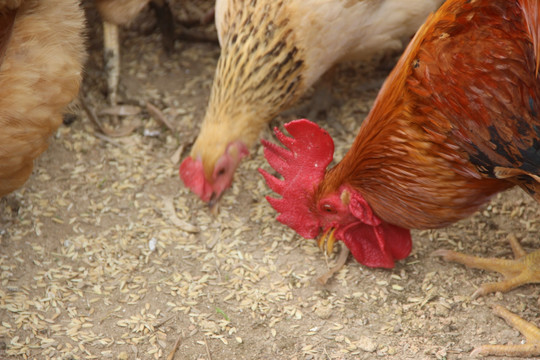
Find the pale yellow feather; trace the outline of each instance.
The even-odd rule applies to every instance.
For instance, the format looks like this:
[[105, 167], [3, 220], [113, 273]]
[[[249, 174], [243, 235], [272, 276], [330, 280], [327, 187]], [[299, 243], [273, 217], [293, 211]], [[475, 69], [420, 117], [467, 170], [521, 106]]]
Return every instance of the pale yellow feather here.
[[217, 67], [208, 107], [199, 135], [192, 149], [191, 156], [202, 160], [208, 180], [216, 162], [225, 151], [227, 144], [241, 140], [249, 149], [257, 139], [262, 129], [272, 118], [295, 102], [302, 95], [332, 66], [342, 61], [354, 59], [365, 60], [387, 51], [401, 49], [431, 12], [437, 9], [443, 0], [216, 0], [216, 24], [222, 50]]

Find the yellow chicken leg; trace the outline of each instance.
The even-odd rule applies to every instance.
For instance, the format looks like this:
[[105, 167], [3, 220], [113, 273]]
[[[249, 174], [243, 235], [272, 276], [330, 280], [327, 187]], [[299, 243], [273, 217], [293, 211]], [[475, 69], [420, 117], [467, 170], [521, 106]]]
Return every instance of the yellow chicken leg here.
[[[523, 249], [515, 237], [511, 235], [508, 238], [516, 260], [511, 260], [492, 258], [482, 258], [463, 254], [448, 250], [437, 250], [432, 254], [436, 256], [442, 256], [445, 260], [457, 262], [470, 267], [499, 272], [506, 277], [503, 281], [492, 283], [485, 283], [474, 292], [473, 298], [497, 291], [506, 292], [521, 285], [529, 283], [540, 283], [540, 250], [527, 254]], [[471, 355], [517, 356], [521, 357], [540, 356], [540, 329], [500, 306], [496, 304], [493, 309], [495, 314], [505, 319], [509, 325], [521, 332], [526, 337], [527, 343], [516, 345], [482, 345], [474, 350]]]
[[[117, 98], [120, 73], [120, 56], [119, 33], [119, 26], [106, 20], [103, 20], [104, 52], [104, 67], [107, 78], [108, 94], [109, 105], [113, 112], [116, 111], [118, 100]], [[98, 121], [93, 120], [103, 133], [111, 137], [120, 137], [128, 135], [134, 131], [138, 126], [138, 123], [129, 124], [119, 129], [114, 129]], [[117, 114], [112, 114], [111, 119], [113, 124], [118, 124], [119, 120]]]
[[474, 298], [497, 291], [506, 292], [516, 287], [529, 283], [540, 283], [540, 250], [527, 254], [525, 252], [514, 236], [508, 236], [515, 258], [514, 260], [491, 258], [482, 258], [463, 254], [449, 250], [437, 250], [432, 254], [436, 256], [441, 256], [446, 260], [460, 263], [470, 267], [499, 272], [505, 276], [505, 279], [499, 282], [490, 283], [486, 283], [479, 287], [472, 296]]
[[120, 53], [119, 40], [118, 25], [103, 20], [104, 51], [105, 68], [107, 76], [108, 91], [109, 103], [111, 107], [117, 106], [117, 92], [120, 70]]
[[475, 356], [479, 355], [486, 356], [504, 356], [523, 357], [540, 356], [540, 329], [533, 324], [524, 320], [518, 316], [512, 313], [500, 305], [494, 305], [493, 310], [495, 314], [505, 319], [508, 324], [522, 333], [527, 342], [523, 344], [495, 345], [483, 345], [473, 350], [470, 356]]

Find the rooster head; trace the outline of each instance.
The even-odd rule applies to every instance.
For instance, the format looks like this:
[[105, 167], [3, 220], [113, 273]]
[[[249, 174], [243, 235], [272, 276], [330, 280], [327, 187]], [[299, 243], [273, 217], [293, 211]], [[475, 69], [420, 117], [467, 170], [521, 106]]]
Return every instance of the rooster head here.
[[[205, 158], [199, 154], [194, 154], [184, 159], [179, 170], [180, 176], [185, 185], [197, 195], [205, 202], [212, 206], [219, 200], [225, 190], [230, 187], [232, 182], [234, 173], [240, 162], [248, 153], [248, 149], [244, 143], [240, 141], [234, 141], [227, 145], [224, 152], [217, 159]], [[214, 154], [219, 152], [213, 151]]]
[[277, 220], [290, 227], [305, 238], [316, 238], [323, 231], [322, 241], [327, 238], [329, 251], [335, 239], [343, 241], [358, 262], [371, 267], [393, 268], [395, 260], [403, 259], [410, 253], [412, 245], [410, 231], [384, 221], [375, 214], [360, 192], [348, 184], [338, 184], [337, 190], [326, 192], [320, 191], [325, 178], [327, 167], [333, 159], [334, 143], [329, 134], [317, 125], [306, 119], [292, 121], [284, 126], [291, 136], [290, 138], [276, 128], [274, 133], [286, 149], [262, 139], [265, 150], [264, 154], [271, 167], [283, 176], [282, 181], [262, 169], [258, 169], [272, 190], [279, 194], [281, 198], [266, 197], [270, 204], [279, 214]]

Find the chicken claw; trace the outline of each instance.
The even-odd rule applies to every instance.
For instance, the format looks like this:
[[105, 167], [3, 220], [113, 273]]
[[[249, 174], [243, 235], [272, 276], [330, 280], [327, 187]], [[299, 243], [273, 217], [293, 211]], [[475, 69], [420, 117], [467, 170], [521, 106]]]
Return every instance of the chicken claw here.
[[486, 283], [479, 287], [472, 296], [473, 299], [493, 292], [507, 292], [516, 287], [529, 283], [540, 283], [540, 250], [527, 254], [512, 234], [508, 239], [514, 253], [515, 260], [491, 258], [481, 258], [443, 249], [435, 251], [432, 255], [437, 256], [441, 256], [447, 261], [452, 261], [460, 263], [470, 267], [499, 272], [505, 276], [504, 280], [498, 282]]
[[[521, 285], [529, 283], [540, 283], [540, 250], [527, 254], [514, 236], [510, 234], [508, 238], [514, 254], [515, 260], [491, 258], [482, 258], [463, 254], [449, 250], [437, 250], [432, 254], [436, 256], [442, 256], [445, 260], [457, 262], [470, 267], [499, 272], [506, 277], [503, 281], [491, 283], [485, 283], [474, 292], [473, 299], [496, 291], [505, 292]], [[498, 305], [494, 305], [493, 310], [495, 314], [506, 320], [509, 325], [515, 328], [524, 335], [528, 343], [516, 345], [483, 345], [472, 351], [471, 356], [481, 355], [508, 356], [540, 356], [540, 329], [534, 325]]]
[[518, 316], [499, 305], [493, 305], [493, 310], [496, 315], [505, 319], [508, 324], [519, 331], [526, 339], [527, 343], [523, 344], [497, 345], [483, 345], [473, 350], [470, 356], [475, 356], [479, 355], [484, 356], [504, 356], [521, 357], [540, 356], [540, 329], [533, 324], [524, 320]]

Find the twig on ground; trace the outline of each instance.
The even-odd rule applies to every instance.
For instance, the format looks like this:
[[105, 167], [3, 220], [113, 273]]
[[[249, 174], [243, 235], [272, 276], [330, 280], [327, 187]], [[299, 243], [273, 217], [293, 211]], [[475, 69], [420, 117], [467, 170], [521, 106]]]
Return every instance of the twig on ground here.
[[137, 121], [135, 124], [128, 125], [123, 128], [116, 130], [112, 130], [106, 126], [101, 122], [96, 114], [92, 108], [90, 108], [82, 96], [79, 96], [79, 101], [84, 111], [87, 113], [88, 117], [101, 132], [106, 135], [112, 137], [123, 137], [129, 135], [140, 125]]
[[207, 337], [205, 335], [204, 339], [206, 350], [208, 358], [208, 360], [212, 360], [212, 358], [209, 348], [207, 341]]
[[173, 125], [162, 112], [162, 111], [155, 106], [149, 102], [146, 102], [146, 106], [147, 110], [152, 117], [160, 122], [166, 126], [170, 131], [174, 133], [176, 130]]
[[342, 268], [345, 264], [347, 260], [347, 258], [350, 252], [348, 248], [342, 244], [341, 243], [341, 248], [340, 253], [335, 266], [331, 268], [324, 274], [317, 279], [320, 284], [325, 285], [332, 276]]
[[177, 350], [178, 350], [180, 344], [183, 337], [184, 336], [180, 335], [179, 336], [174, 345], [173, 348], [167, 357], [167, 360], [171, 360], [173, 359], [175, 355]]

